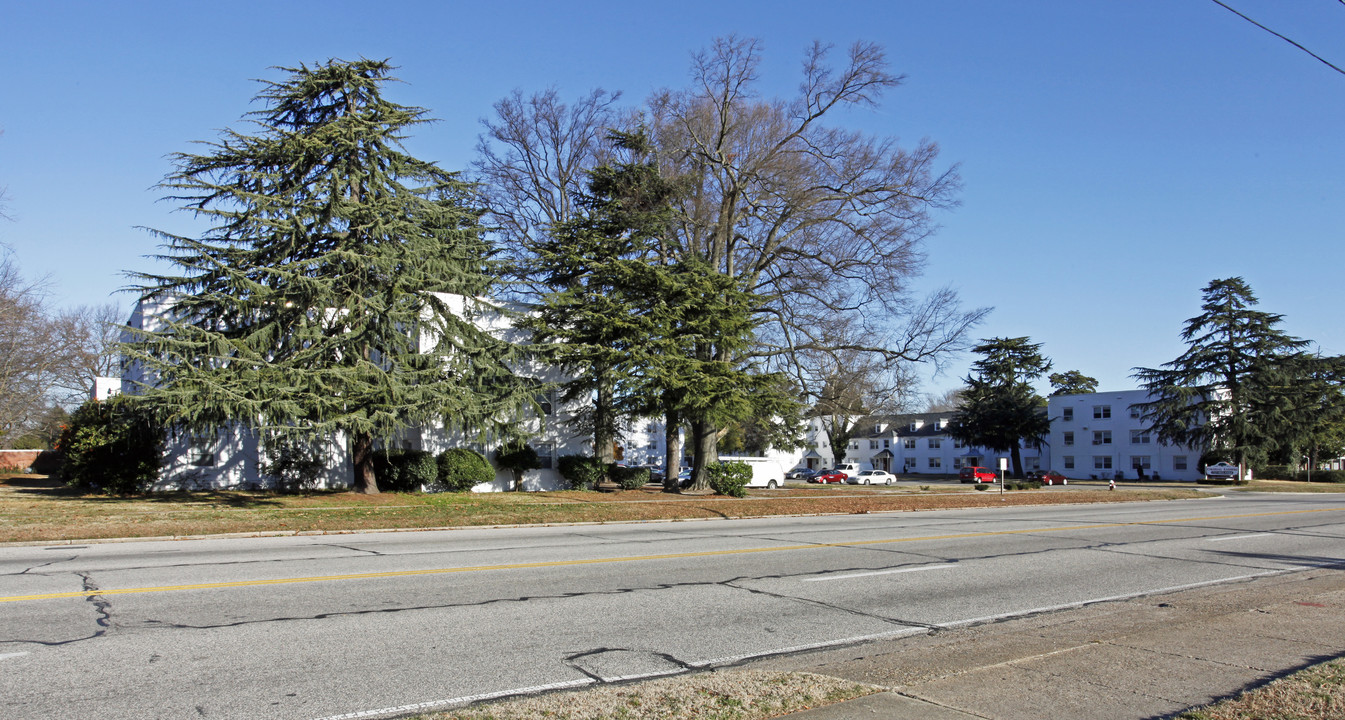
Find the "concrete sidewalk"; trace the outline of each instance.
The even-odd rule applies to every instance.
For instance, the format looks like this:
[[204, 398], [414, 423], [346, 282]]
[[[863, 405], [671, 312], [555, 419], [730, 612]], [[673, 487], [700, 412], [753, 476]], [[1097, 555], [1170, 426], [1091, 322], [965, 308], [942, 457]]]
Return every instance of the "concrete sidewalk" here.
[[788, 715], [791, 720], [913, 719], [950, 720], [973, 718], [1001, 720], [1038, 720], [1045, 718], [1125, 719], [1160, 718], [1229, 696], [1310, 665], [1345, 654], [1345, 570], [1312, 570], [1157, 596], [1112, 602], [987, 625], [752, 663], [750, 668], [813, 672], [886, 687], [890, 691], [844, 703]]

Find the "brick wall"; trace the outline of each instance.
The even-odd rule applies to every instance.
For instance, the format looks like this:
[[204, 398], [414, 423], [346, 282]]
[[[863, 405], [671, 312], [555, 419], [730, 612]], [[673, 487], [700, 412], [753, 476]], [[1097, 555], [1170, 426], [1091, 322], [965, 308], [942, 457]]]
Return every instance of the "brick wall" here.
[[42, 451], [40, 450], [0, 450], [0, 471], [21, 471], [31, 467], [34, 462]]

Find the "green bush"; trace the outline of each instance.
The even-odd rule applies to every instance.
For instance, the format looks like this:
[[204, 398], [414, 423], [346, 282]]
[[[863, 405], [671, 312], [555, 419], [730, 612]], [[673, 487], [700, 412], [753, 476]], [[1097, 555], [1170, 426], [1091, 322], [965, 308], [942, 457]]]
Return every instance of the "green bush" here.
[[100, 490], [109, 494], [127, 494], [141, 492], [149, 488], [157, 478], [160, 467], [163, 447], [164, 429], [144, 407], [131, 396], [118, 395], [104, 402], [93, 400], [87, 401], [71, 415], [56, 444], [61, 463], [60, 476], [67, 485], [88, 490]]
[[1291, 480], [1298, 479], [1299, 471], [1285, 465], [1265, 465], [1267, 466], [1253, 468], [1253, 477], [1259, 479], [1268, 479]]
[[569, 484], [572, 490], [591, 490], [596, 488], [605, 473], [602, 465], [596, 458], [580, 455], [565, 455], [558, 458], [558, 471]]
[[436, 485], [451, 491], [460, 492], [470, 491], [475, 485], [492, 481], [495, 477], [495, 471], [486, 458], [479, 453], [465, 448], [452, 448], [441, 453], [436, 459], [437, 473]]
[[373, 455], [374, 467], [380, 490], [390, 492], [417, 492], [424, 486], [433, 485], [439, 477], [436, 461], [432, 454], [419, 450], [392, 449], [375, 451]]
[[640, 489], [650, 481], [650, 469], [645, 467], [623, 467], [614, 465], [609, 468], [609, 474], [622, 490]]
[[535, 469], [541, 466], [540, 459], [537, 452], [530, 446], [520, 441], [514, 441], [504, 445], [495, 452], [495, 459], [498, 466], [511, 472], [514, 478], [516, 491], [522, 491], [523, 475], [528, 470]]
[[706, 468], [706, 472], [710, 486], [717, 494], [740, 498], [746, 496], [746, 486], [752, 479], [752, 469], [747, 463], [736, 461], [710, 463]]
[[1345, 483], [1345, 471], [1337, 470], [1315, 470], [1310, 473], [1303, 471], [1298, 472], [1292, 479], [1303, 482], [1326, 483]]
[[326, 456], [323, 448], [314, 442], [288, 437], [274, 437], [266, 440], [262, 465], [262, 473], [277, 478], [277, 489], [289, 491], [313, 489], [316, 485], [318, 478], [326, 468]]
[[975, 490], [980, 491], [984, 491], [988, 489], [989, 485], [985, 483], [977, 483], [974, 487]]

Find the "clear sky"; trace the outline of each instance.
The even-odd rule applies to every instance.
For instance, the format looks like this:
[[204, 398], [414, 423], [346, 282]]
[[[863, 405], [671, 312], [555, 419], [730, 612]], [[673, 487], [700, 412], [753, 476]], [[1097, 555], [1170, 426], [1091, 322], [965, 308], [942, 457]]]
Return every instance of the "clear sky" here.
[[[130, 309], [123, 271], [151, 269], [158, 242], [140, 226], [184, 231], [193, 225], [153, 188], [171, 169], [168, 156], [240, 123], [259, 87], [252, 79], [282, 77], [270, 68], [340, 58], [388, 58], [401, 68], [392, 100], [428, 108], [440, 122], [422, 128], [408, 145], [413, 153], [449, 169], [465, 169], [490, 105], [517, 87], [527, 93], [554, 86], [566, 99], [600, 86], [638, 104], [653, 89], [684, 85], [691, 54], [722, 34], [753, 36], [765, 42], [762, 92], [789, 96], [796, 87], [802, 50], [816, 39], [843, 49], [856, 40], [878, 41], [905, 82], [875, 111], [848, 114], [847, 126], [913, 141], [926, 136], [940, 143], [945, 164], [961, 164], [961, 207], [940, 215], [941, 231], [930, 241], [923, 287], [953, 286], [968, 305], [995, 308], [974, 338], [1026, 335], [1039, 342], [1058, 370], [1076, 369], [1099, 379], [1104, 391], [1132, 388], [1131, 367], [1159, 365], [1179, 355], [1181, 324], [1199, 312], [1200, 289], [1212, 279], [1242, 275], [1261, 299], [1260, 309], [1285, 315], [1285, 331], [1318, 342], [1325, 353], [1345, 354], [1340, 278], [1345, 261], [1345, 75], [1208, 0], [893, 0], [866, 2], [445, 2], [21, 2], [0, 4], [0, 183], [6, 189], [8, 222], [0, 222], [0, 236], [26, 275], [49, 277], [54, 303], [69, 306], [116, 301]], [[1229, 5], [1345, 68], [1345, 2], [1338, 0], [1225, 0]], [[963, 355], [929, 383], [931, 392], [955, 386], [973, 358]]]

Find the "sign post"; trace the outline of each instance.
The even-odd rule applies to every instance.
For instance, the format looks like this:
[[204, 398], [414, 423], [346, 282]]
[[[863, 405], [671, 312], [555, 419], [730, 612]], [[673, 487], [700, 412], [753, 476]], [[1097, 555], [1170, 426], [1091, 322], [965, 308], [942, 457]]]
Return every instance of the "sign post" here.
[[1003, 498], [1004, 493], [1005, 475], [1008, 464], [1008, 458], [1000, 457], [998, 460], [998, 467], [1000, 471], [1000, 493]]

